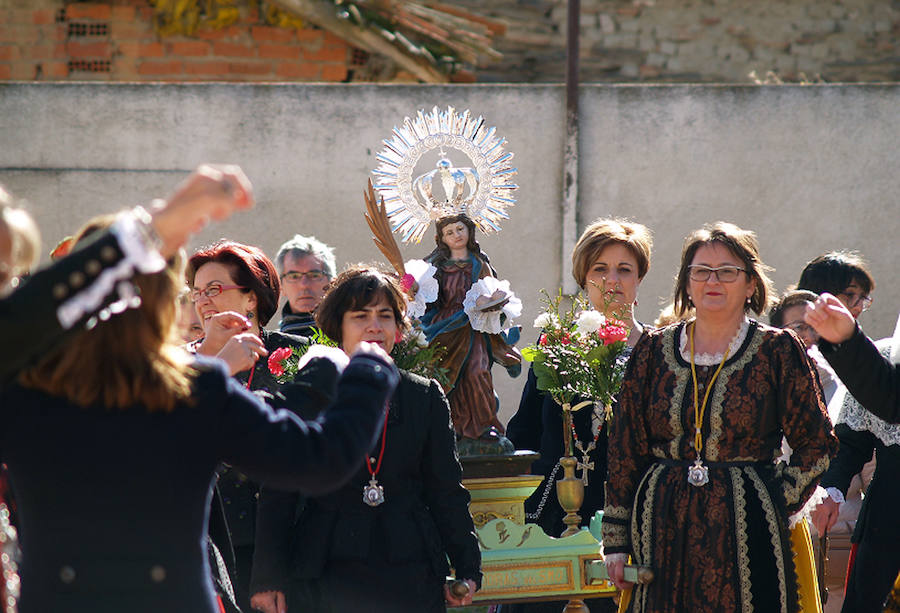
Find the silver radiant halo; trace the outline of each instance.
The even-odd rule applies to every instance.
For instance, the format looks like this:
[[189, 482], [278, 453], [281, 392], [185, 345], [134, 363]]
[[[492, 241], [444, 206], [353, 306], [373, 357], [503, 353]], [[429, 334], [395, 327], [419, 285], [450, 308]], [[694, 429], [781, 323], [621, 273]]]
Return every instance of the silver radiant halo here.
[[[406, 117], [400, 127], [394, 127], [391, 138], [383, 141], [384, 149], [375, 156], [380, 165], [372, 172], [375, 193], [385, 202], [385, 209], [393, 231], [398, 233], [404, 242], [420, 242], [431, 222], [445, 215], [462, 213], [468, 215], [485, 234], [499, 231], [501, 221], [509, 218], [507, 208], [516, 204], [512, 192], [519, 187], [510, 181], [518, 171], [511, 164], [513, 153], [504, 150], [505, 139], [498, 136], [494, 127], [487, 128], [482, 117], [473, 118], [468, 109], [459, 115], [451, 105], [445, 112], [434, 106], [430, 113], [418, 110], [415, 120]], [[439, 152], [435, 169], [418, 176], [412, 176], [421, 157], [435, 150]], [[453, 149], [467, 156], [472, 166], [459, 168], [452, 166], [445, 154], [446, 149]]]

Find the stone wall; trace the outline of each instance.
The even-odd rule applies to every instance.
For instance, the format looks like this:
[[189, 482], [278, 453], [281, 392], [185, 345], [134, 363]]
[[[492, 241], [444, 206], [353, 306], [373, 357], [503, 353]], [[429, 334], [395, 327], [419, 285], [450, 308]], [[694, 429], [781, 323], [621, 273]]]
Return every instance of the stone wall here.
[[[889, 0], [597, 0], [581, 0], [580, 62], [582, 82], [611, 81], [718, 82], [743, 83], [764, 80], [848, 82], [900, 81], [900, 3]], [[505, 59], [478, 71], [479, 81], [562, 81], [565, 71], [566, 0], [457, 0], [461, 3], [507, 21], [510, 26], [505, 36], [496, 42]]]

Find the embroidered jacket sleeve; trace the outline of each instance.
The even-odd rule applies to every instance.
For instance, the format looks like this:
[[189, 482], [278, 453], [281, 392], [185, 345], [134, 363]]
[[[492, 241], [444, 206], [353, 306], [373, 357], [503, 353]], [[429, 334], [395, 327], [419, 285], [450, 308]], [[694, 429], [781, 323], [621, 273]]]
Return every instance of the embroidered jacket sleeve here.
[[841, 381], [862, 406], [883, 420], [894, 423], [900, 422], [900, 368], [882, 355], [874, 344], [858, 327], [850, 339], [837, 346], [822, 340], [819, 345], [822, 353], [834, 369]]
[[779, 469], [782, 481], [782, 489], [789, 514], [793, 514], [802, 508], [815, 489], [821, 477], [828, 468], [830, 459], [837, 452], [838, 442], [833, 430], [811, 360], [798, 340], [791, 334], [780, 332], [774, 342], [778, 410], [782, 428], [792, 451], [790, 465], [780, 464]]
[[618, 403], [609, 426], [608, 461], [608, 475], [604, 513], [602, 525], [602, 540], [605, 553], [631, 553], [631, 542], [629, 528], [635, 495], [640, 479], [652, 461], [649, 444], [649, 431], [644, 410], [649, 404], [649, 391], [652, 387], [651, 379], [655, 372], [653, 361], [654, 336], [644, 335], [635, 346], [627, 367]]
[[470, 496], [468, 491], [461, 485], [462, 471], [458, 455], [449, 404], [439, 385], [433, 380], [429, 383], [428, 400], [431, 416], [427, 441], [425, 445], [422, 470], [425, 481], [425, 501], [437, 526], [443, 546], [458, 579], [472, 579], [480, 589], [482, 579], [481, 557], [474, 531], [474, 525], [468, 507]]
[[134, 215], [126, 213], [120, 216], [109, 230], [101, 233], [94, 239], [80, 246], [69, 255], [36, 272], [9, 296], [0, 299], [0, 346], [18, 348], [0, 355], [0, 383], [7, 382], [20, 370], [62, 343], [76, 327], [106, 308], [107, 316], [136, 305], [137, 294], [129, 280], [136, 272], [155, 272], [164, 268], [165, 262], [140, 229], [140, 223]]

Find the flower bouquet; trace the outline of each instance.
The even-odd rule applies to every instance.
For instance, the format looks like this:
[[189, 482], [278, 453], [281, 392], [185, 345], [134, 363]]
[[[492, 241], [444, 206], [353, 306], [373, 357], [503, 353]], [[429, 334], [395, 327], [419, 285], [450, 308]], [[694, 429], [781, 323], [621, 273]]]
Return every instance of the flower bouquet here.
[[336, 348], [337, 344], [318, 329], [314, 329], [309, 343], [301, 348], [280, 347], [272, 351], [267, 358], [267, 365], [270, 372], [279, 384], [284, 384], [293, 381], [299, 370], [300, 358], [314, 345], [323, 345]]
[[605, 407], [607, 420], [611, 415], [611, 406], [623, 380], [625, 365], [623, 358], [629, 331], [625, 323], [592, 310], [584, 298], [578, 297], [567, 311], [561, 312], [562, 293], [553, 299], [544, 291], [546, 310], [535, 321], [534, 325], [542, 331], [537, 343], [522, 349], [523, 358], [533, 363], [538, 389], [549, 393], [557, 403], [564, 407], [579, 397], [590, 398]]
[[408, 332], [394, 345], [391, 356], [398, 368], [428, 378], [432, 378], [436, 380], [443, 386], [448, 384], [448, 369], [440, 366], [443, 357], [446, 352], [446, 348], [436, 343], [429, 344], [421, 324], [418, 320], [412, 320], [412, 325]]
[[[578, 448], [584, 459], [579, 463], [574, 456], [572, 413], [595, 403], [604, 408], [603, 418], [608, 421], [611, 415], [614, 396], [619, 391], [624, 376], [626, 341], [629, 331], [625, 323], [593, 310], [583, 297], [577, 298], [568, 310], [561, 310], [562, 292], [553, 299], [544, 291], [544, 301], [548, 308], [535, 321], [534, 326], [542, 330], [538, 342], [523, 349], [522, 354], [525, 360], [532, 362], [538, 389], [547, 393], [563, 408], [563, 423], [564, 457], [559, 460], [566, 476], [557, 483], [557, 495], [561, 505], [567, 514], [563, 521], [568, 526], [563, 537], [577, 532], [580, 519], [577, 513], [583, 501], [589, 463], [589, 454], [594, 448], [595, 440], [585, 449], [579, 441]], [[582, 479], [575, 478], [574, 473], [576, 466], [583, 469]], [[585, 401], [572, 405], [578, 398], [591, 398]]]

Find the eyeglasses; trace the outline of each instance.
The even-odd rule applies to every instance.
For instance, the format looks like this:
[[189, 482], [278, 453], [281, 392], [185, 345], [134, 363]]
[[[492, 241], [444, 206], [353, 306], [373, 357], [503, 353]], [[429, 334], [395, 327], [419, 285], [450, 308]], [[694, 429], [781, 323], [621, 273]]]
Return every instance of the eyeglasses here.
[[803, 322], [792, 322], [784, 325], [784, 329], [789, 329], [795, 332], [800, 335], [806, 335], [814, 337], [818, 337], [818, 335], [813, 327]]
[[299, 283], [304, 279], [305, 279], [311, 282], [319, 282], [327, 278], [327, 276], [324, 271], [318, 270], [310, 270], [312, 271], [303, 272], [293, 271], [286, 273], [281, 276], [282, 280], [289, 283]]
[[874, 300], [872, 296], [845, 291], [838, 294], [839, 297], [845, 297], [844, 301], [848, 309], [856, 308], [858, 305], [862, 305], [862, 311], [866, 311], [872, 304]]
[[705, 282], [709, 280], [714, 273], [719, 282], [724, 283], [731, 283], [736, 281], [740, 272], [747, 272], [745, 269], [734, 266], [709, 267], [702, 265], [689, 265], [689, 276], [691, 280], [699, 282]]
[[226, 290], [237, 289], [247, 289], [243, 286], [235, 285], [224, 285], [217, 283], [213, 283], [202, 289], [191, 289], [190, 296], [191, 301], [196, 303], [200, 299], [200, 295], [204, 295], [208, 298], [213, 298], [219, 295]]

